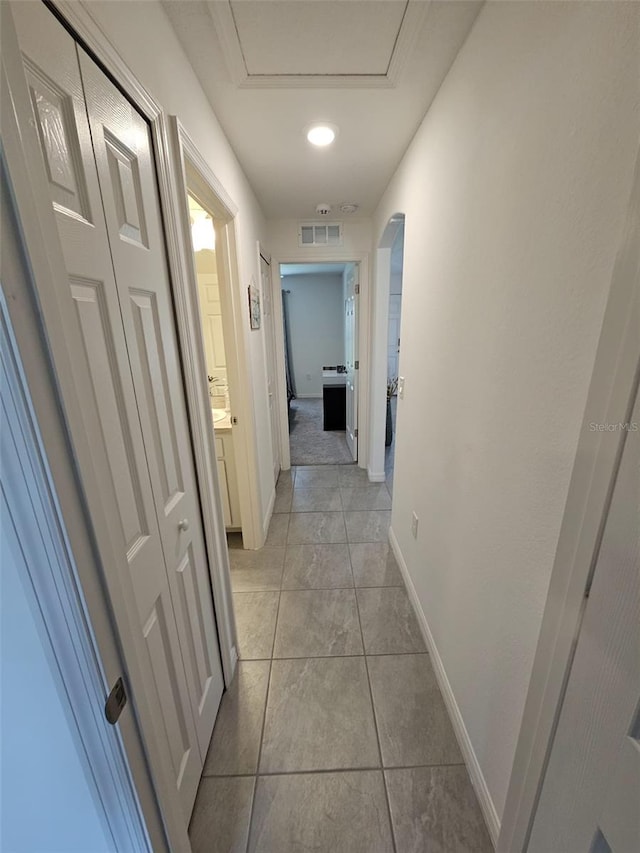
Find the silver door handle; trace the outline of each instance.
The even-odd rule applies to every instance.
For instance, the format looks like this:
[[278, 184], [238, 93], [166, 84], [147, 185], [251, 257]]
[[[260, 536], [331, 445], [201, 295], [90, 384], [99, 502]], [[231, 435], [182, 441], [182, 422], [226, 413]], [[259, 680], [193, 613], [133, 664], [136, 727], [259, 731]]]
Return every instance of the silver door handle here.
[[178, 529], [185, 532], [189, 530], [190, 525], [188, 519], [185, 518], [178, 522]]

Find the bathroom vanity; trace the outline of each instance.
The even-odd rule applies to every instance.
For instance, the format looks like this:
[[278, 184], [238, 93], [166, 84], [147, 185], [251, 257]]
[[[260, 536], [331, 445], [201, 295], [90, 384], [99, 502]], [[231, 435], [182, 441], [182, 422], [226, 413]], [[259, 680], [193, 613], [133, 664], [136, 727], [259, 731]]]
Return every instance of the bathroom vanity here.
[[230, 414], [223, 409], [212, 409], [212, 415], [214, 427], [218, 478], [223, 509], [225, 528], [229, 530], [241, 530], [241, 520], [233, 441], [232, 427]]

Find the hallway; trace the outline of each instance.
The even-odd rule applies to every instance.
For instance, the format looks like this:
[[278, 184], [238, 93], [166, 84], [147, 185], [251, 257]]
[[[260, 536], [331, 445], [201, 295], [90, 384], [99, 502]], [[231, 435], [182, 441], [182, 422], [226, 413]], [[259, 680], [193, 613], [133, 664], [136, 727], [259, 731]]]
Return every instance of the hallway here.
[[350, 853], [405, 853], [426, 850], [443, 853], [482, 853], [492, 848], [397, 564], [387, 542], [391, 500], [385, 484], [368, 484], [365, 472], [353, 466], [305, 466], [281, 474], [277, 489], [277, 504], [266, 546], [257, 553], [231, 548], [230, 553], [241, 659], [232, 687], [223, 698], [189, 830], [194, 853], [225, 851], [342, 851]]

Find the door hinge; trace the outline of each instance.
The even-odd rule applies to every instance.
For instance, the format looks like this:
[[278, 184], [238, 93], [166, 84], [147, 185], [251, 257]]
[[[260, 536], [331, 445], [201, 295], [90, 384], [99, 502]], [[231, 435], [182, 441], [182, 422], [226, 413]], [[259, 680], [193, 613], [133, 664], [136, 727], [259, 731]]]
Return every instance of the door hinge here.
[[127, 696], [122, 676], [115, 683], [105, 703], [105, 715], [108, 722], [113, 725], [117, 722], [127, 702]]
[[356, 428], [354, 431], [354, 437], [357, 438], [359, 433], [358, 429]]
[[354, 365], [354, 369], [357, 370], [359, 369], [359, 360], [356, 360]]
[[360, 286], [361, 285], [357, 284], [355, 286], [355, 294], [358, 295], [360, 294]]

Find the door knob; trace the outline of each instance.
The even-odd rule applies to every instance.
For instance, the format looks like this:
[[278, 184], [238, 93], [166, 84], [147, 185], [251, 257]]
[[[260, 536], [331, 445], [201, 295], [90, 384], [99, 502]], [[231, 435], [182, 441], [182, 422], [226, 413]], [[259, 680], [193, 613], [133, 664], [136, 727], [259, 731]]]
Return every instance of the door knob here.
[[188, 531], [190, 525], [188, 519], [182, 519], [178, 524], [178, 529], [185, 532]]

